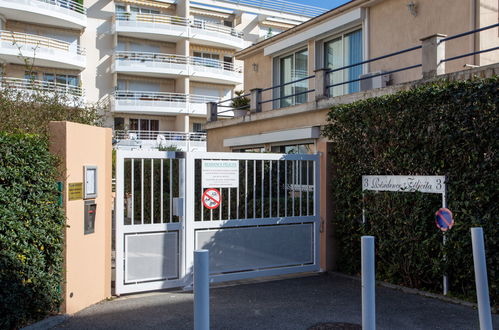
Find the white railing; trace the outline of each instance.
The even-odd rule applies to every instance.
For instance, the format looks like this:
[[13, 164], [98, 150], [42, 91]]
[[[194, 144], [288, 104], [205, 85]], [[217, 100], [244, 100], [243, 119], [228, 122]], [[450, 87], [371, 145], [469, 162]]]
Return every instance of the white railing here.
[[0, 87], [3, 88], [13, 89], [23, 91], [38, 91], [44, 93], [69, 94], [75, 96], [83, 96], [83, 92], [82, 88], [75, 86], [52, 82], [9, 77], [5, 77], [0, 80]]
[[82, 4], [77, 1], [73, 0], [35, 0], [37, 1], [53, 5], [58, 6], [62, 8], [66, 8], [75, 12], [86, 15], [86, 9]]
[[201, 103], [216, 102], [221, 99], [218, 97], [190, 94], [162, 92], [136, 91], [119, 90], [114, 92], [115, 99], [120, 100], [132, 100], [150, 102], [161, 102], [184, 103]]
[[48, 48], [60, 50], [68, 52], [75, 52], [79, 55], [85, 55], [85, 49], [78, 45], [74, 45], [67, 42], [47, 37], [36, 35], [17, 32], [2, 30], [0, 30], [0, 41], [5, 41], [10, 42], [14, 45], [24, 44], [31, 45], [38, 47]]
[[283, 13], [287, 13], [294, 14], [302, 16], [313, 17], [320, 15], [329, 10], [322, 8], [314, 6], [300, 4], [281, 0], [218, 0], [219, 2], [234, 3], [232, 4], [244, 5], [256, 8], [262, 8], [277, 11]]
[[120, 140], [154, 140], [163, 139], [163, 138], [167, 141], [206, 141], [206, 133], [198, 132], [186, 132], [164, 131], [153, 131], [131, 130], [115, 130], [114, 135], [115, 139]]
[[185, 18], [184, 17], [172, 16], [161, 14], [152, 14], [138, 13], [120, 12], [114, 16], [115, 20], [122, 21], [131, 21], [147, 23], [163, 24], [190, 27], [204, 30], [212, 32], [216, 32], [233, 36], [242, 39], [244, 34], [236, 29], [219, 24], [208, 23], [208, 22], [202, 20]]
[[227, 62], [217, 60], [198, 57], [168, 54], [144, 52], [122, 51], [117, 51], [114, 58], [118, 61], [131, 61], [142, 62], [161, 63], [176, 64], [200, 66], [234, 72], [242, 73], [242, 66]]

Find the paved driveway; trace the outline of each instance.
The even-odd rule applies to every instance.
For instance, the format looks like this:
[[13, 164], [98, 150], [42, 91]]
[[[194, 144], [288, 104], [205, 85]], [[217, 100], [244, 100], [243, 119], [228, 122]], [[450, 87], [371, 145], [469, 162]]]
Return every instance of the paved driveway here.
[[[211, 329], [307, 329], [321, 322], [339, 322], [361, 324], [361, 286], [359, 281], [334, 274], [332, 275], [319, 275], [275, 281], [211, 288]], [[193, 293], [168, 291], [126, 296], [92, 306], [76, 314], [57, 328], [65, 329], [193, 329]], [[479, 329], [478, 312], [472, 308], [445, 302], [439, 300], [406, 293], [396, 290], [377, 286], [377, 329], [450, 329], [454, 330], [467, 329]], [[493, 315], [494, 329], [499, 329], [499, 315]]]

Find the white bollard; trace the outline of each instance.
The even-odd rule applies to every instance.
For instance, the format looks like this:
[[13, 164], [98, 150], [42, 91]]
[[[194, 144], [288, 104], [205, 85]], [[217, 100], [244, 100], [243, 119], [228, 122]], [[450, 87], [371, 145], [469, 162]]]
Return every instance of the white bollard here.
[[362, 236], [361, 241], [361, 255], [362, 263], [361, 267], [362, 281], [362, 330], [376, 330], [375, 300], [375, 238], [372, 236]]
[[476, 286], [479, 316], [480, 326], [480, 330], [492, 330], [492, 321], [489, 297], [489, 291], [488, 284], [486, 263], [483, 232], [483, 228], [476, 227], [471, 229], [473, 252], [474, 266]]
[[194, 281], [193, 285], [194, 297], [194, 330], [207, 330], [210, 328], [209, 295], [209, 251], [204, 249], [194, 251]]

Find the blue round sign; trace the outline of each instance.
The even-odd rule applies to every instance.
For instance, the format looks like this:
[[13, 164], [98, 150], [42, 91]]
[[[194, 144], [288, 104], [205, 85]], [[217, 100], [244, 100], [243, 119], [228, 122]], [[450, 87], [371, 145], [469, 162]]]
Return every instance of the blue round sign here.
[[444, 232], [452, 228], [454, 224], [454, 221], [452, 213], [449, 209], [445, 208], [440, 208], [436, 213], [436, 220], [435, 218], [436, 225], [440, 230]]

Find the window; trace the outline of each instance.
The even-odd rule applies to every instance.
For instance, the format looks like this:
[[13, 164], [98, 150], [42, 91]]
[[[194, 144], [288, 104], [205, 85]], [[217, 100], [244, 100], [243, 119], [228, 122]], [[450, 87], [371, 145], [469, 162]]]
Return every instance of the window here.
[[160, 11], [147, 8], [145, 8], [132, 6], [131, 5], [130, 10], [132, 13], [149, 14], [160, 14]]
[[193, 123], [193, 132], [205, 132], [204, 128], [204, 124], [200, 123]]
[[130, 119], [130, 130], [137, 131], [137, 139], [156, 139], [159, 128], [159, 120], [143, 119]]
[[38, 73], [36, 72], [30, 72], [26, 71], [24, 75], [24, 79], [27, 80], [31, 81], [39, 79], [38, 78]]
[[[279, 58], [279, 84], [283, 84], [306, 77], [308, 69], [308, 49], [304, 49], [283, 57]], [[304, 80], [299, 82], [283, 86], [280, 89], [280, 108], [285, 107], [306, 102], [307, 94], [295, 95], [293, 94], [304, 92], [308, 90], [308, 81]]]
[[297, 154], [312, 154], [314, 149], [314, 145], [312, 142], [308, 144], [284, 145], [278, 146], [272, 146], [270, 150], [274, 153]]
[[201, 52], [193, 52], [194, 59], [194, 63], [200, 65], [211, 67], [220, 67], [221, 65], [220, 59], [220, 55], [215, 53]]
[[[362, 30], [358, 30], [344, 34], [334, 39], [324, 43], [324, 53], [325, 67], [331, 69], [335, 69], [361, 62], [363, 60], [362, 37]], [[330, 75], [330, 84], [336, 84], [360, 78], [359, 77], [362, 73], [362, 65], [335, 72]], [[360, 82], [358, 81], [342, 85], [339, 85], [331, 88], [330, 93], [331, 96], [336, 96], [356, 92], [360, 90]]]
[[122, 117], [115, 117], [114, 120], [114, 129], [117, 130], [124, 130], [125, 128], [124, 118]]

